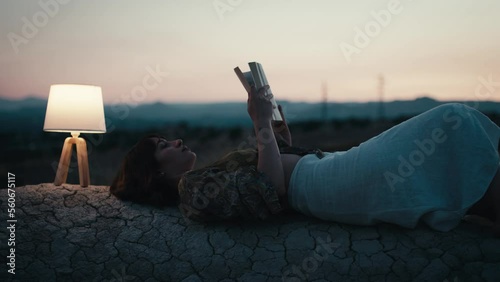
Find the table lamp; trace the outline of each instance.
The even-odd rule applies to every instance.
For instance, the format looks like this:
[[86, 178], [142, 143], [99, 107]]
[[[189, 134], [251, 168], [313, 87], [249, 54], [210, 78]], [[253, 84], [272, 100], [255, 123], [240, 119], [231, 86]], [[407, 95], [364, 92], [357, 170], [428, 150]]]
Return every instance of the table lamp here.
[[80, 186], [87, 187], [90, 183], [88, 160], [86, 141], [82, 138], [77, 136], [81, 133], [106, 133], [106, 126], [104, 116], [104, 111], [101, 87], [89, 85], [63, 84], [51, 85], [47, 106], [44, 126], [43, 130], [49, 132], [70, 132], [72, 137], [66, 138], [63, 147], [54, 183], [54, 185], [58, 186], [66, 182], [72, 151], [73, 143], [76, 147], [79, 172]]

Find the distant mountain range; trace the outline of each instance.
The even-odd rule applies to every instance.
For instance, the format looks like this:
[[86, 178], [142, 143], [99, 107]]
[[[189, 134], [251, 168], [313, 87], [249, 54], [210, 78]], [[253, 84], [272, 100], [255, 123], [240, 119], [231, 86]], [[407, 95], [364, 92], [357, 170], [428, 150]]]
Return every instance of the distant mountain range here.
[[[112, 127], [116, 130], [133, 130], [151, 128], [156, 128], [170, 124], [182, 122], [195, 126], [229, 127], [236, 126], [251, 126], [251, 121], [248, 115], [246, 102], [212, 103], [194, 103], [186, 104], [178, 103], [168, 104], [156, 102], [134, 106], [124, 104], [110, 105], [105, 105], [105, 112], [108, 128]], [[381, 105], [377, 102], [355, 103], [327, 103], [326, 107], [321, 103], [313, 103], [282, 101], [278, 101], [282, 106], [289, 123], [323, 119], [325, 111], [327, 120], [364, 119], [378, 119], [383, 112], [383, 117], [389, 119], [413, 116], [447, 102], [460, 102], [476, 108], [485, 113], [495, 113], [500, 114], [500, 102], [450, 101], [439, 101], [426, 97], [418, 99], [386, 102]], [[0, 121], [4, 125], [0, 128], [1, 132], [42, 130], [44, 121], [47, 100], [36, 98], [28, 98], [21, 100], [10, 100], [0, 98]]]

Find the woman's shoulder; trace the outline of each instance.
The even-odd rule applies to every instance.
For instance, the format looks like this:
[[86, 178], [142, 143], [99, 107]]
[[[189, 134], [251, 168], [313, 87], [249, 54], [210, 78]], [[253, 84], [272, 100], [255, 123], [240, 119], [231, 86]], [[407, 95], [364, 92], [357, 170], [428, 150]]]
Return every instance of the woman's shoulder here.
[[258, 152], [256, 148], [246, 148], [242, 149], [234, 149], [227, 153], [226, 154], [222, 159], [222, 160], [226, 158], [230, 160], [238, 160], [244, 162], [251, 162], [256, 160], [256, 155], [257, 157]]
[[258, 155], [258, 151], [254, 148], [247, 148], [243, 149], [234, 149], [226, 153], [220, 158], [216, 161], [206, 166], [205, 168], [209, 169], [214, 167], [225, 168], [232, 170], [233, 166], [257, 165]]
[[195, 185], [215, 175], [219, 175], [223, 174], [232, 173], [239, 170], [239, 169], [258, 165], [257, 164], [257, 150], [253, 148], [247, 148], [243, 149], [236, 149], [228, 152], [216, 161], [202, 167], [188, 171], [181, 177], [181, 182], [185, 185], [189, 183]]

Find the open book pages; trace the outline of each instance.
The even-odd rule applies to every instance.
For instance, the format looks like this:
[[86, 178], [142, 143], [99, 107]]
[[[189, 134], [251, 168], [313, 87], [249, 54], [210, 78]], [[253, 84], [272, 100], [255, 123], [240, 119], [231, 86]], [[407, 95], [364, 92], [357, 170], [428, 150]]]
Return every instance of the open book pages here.
[[[261, 64], [256, 62], [249, 62], [250, 72], [242, 72], [237, 66], [234, 70], [248, 94], [251, 90], [251, 86], [254, 85], [258, 89], [266, 85], [269, 85], [267, 78]], [[274, 97], [270, 100], [274, 108], [273, 115], [272, 119], [276, 121], [282, 121], [281, 115], [278, 109], [277, 104]], [[270, 87], [267, 91], [266, 95], [272, 94]]]

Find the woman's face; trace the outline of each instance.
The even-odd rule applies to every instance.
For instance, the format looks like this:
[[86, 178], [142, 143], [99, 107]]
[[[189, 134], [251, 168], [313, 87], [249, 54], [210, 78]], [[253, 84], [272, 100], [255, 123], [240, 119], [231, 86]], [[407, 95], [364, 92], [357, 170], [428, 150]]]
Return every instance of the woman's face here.
[[160, 170], [165, 173], [167, 177], [177, 177], [183, 174], [188, 171], [193, 169], [196, 159], [196, 154], [190, 150], [187, 146], [183, 145], [182, 139], [178, 139], [173, 141], [169, 141], [163, 138], [153, 137], [151, 138], [156, 144], [155, 158], [158, 162], [160, 166]]

